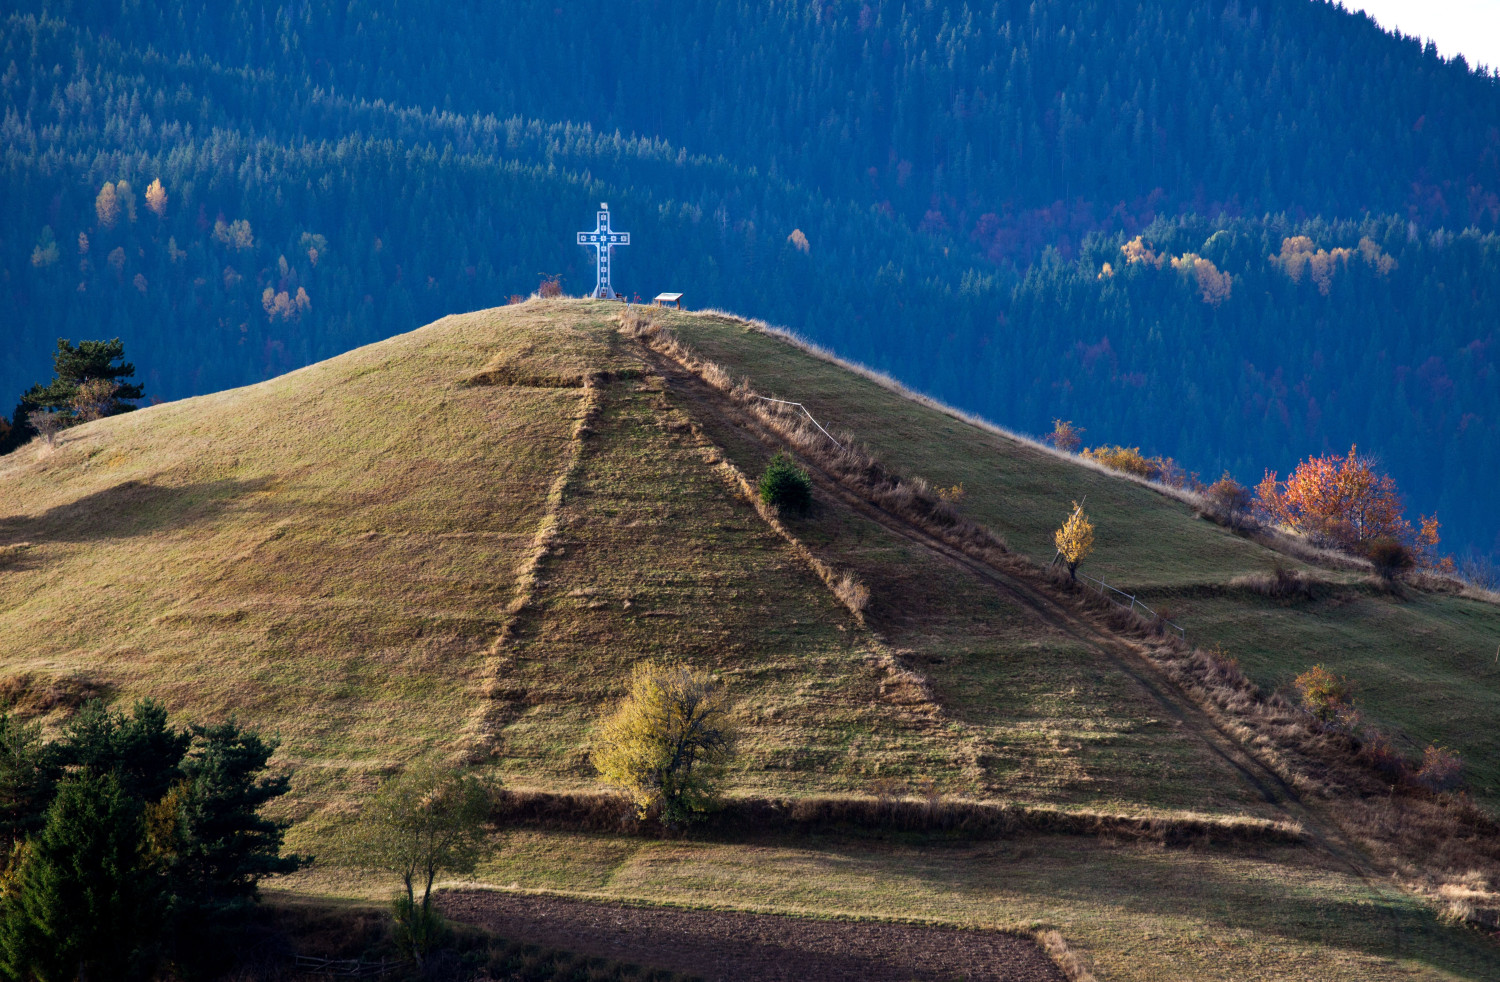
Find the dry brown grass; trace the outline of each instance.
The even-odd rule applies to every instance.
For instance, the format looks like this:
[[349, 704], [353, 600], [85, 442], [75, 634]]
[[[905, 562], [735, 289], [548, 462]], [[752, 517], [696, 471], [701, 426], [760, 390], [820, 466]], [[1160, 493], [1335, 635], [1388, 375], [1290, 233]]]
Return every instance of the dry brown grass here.
[[692, 373], [730, 399], [832, 477], [880, 507], [973, 554], [993, 559], [1009, 552], [1001, 536], [964, 516], [953, 501], [936, 492], [924, 478], [897, 475], [872, 454], [858, 445], [851, 434], [837, 434], [839, 446], [795, 408], [768, 401], [745, 380], [734, 382], [729, 372], [721, 366], [701, 358], [649, 314], [632, 310], [620, 315], [621, 330]]
[[0, 544], [0, 570], [4, 568], [21, 558], [33, 545], [29, 542], [18, 542], [7, 544]]
[[1052, 929], [1044, 929], [1036, 933], [1037, 941], [1070, 982], [1097, 982], [1085, 959], [1071, 948], [1060, 933]]
[[[1085, 592], [1052, 569], [1038, 569], [1010, 554], [996, 536], [983, 527], [959, 515], [953, 506], [933, 493], [922, 478], [897, 478], [868, 452], [856, 448], [851, 437], [844, 433], [845, 449], [836, 448], [801, 416], [761, 401], [747, 378], [731, 385], [729, 372], [704, 360], [648, 315], [631, 312], [622, 315], [620, 329], [704, 380], [780, 436], [848, 488], [982, 562], [1028, 578], [1036, 586], [1073, 601], [1075, 606], [1087, 611], [1107, 632], [1132, 634], [1160, 643], [1161, 626]], [[1163, 664], [1169, 675], [1216, 716], [1257, 706], [1261, 694], [1237, 669], [1213, 663], [1207, 672], [1186, 672], [1176, 664]], [[897, 659], [888, 668], [900, 667]]]
[[[195, 721], [238, 715], [284, 737], [283, 757], [297, 772], [295, 847], [314, 852], [379, 776], [422, 754], [457, 759], [484, 745], [510, 781], [563, 792], [595, 781], [581, 752], [590, 718], [640, 656], [677, 652], [732, 678], [751, 738], [735, 786], [770, 803], [804, 795], [836, 802], [804, 814], [811, 829], [883, 814], [838, 797], [887, 778], [906, 787], [931, 774], [942, 808], [1017, 799], [1038, 813], [1189, 819], [1185, 809], [1269, 815], [1253, 791], [1088, 650], [994, 597], [989, 585], [864, 521], [845, 494], [782, 535], [754, 507], [730, 452], [751, 472], [762, 458], [717, 430], [705, 441], [655, 368], [662, 358], [616, 334], [617, 305], [543, 301], [454, 319], [259, 387], [151, 409], [69, 431], [50, 453], [32, 447], [1, 461], [0, 543], [32, 543], [0, 573], [0, 645], [8, 674], [98, 679], [122, 699], [152, 693]], [[771, 903], [779, 884], [838, 884], [842, 894], [806, 892], [786, 902], [817, 914], [845, 908], [949, 917], [962, 893], [986, 919], [1001, 903], [1015, 923], [1058, 923], [1110, 977], [1154, 977], [1110, 971], [1109, 959], [1155, 931], [1214, 975], [1221, 925], [1185, 908], [1210, 905], [1219, 886], [1269, 883], [1314, 850], [1221, 850], [1214, 861], [1240, 863], [1208, 892], [1196, 888], [1186, 849], [1162, 859], [1156, 831], [1119, 831], [1161, 869], [1111, 901], [1112, 832], [1061, 839], [1057, 851], [1093, 850], [1041, 893], [984, 893], [1038, 873], [1032, 859], [948, 858], [928, 840], [958, 832], [916, 831], [920, 855], [893, 861], [889, 841], [856, 861], [786, 823], [794, 865], [765, 872], [763, 855], [735, 843], [686, 868], [668, 843], [607, 834], [515, 832], [547, 845], [493, 882], [548, 875], [583, 852], [644, 850], [634, 880], [593, 872], [558, 887], [689, 898], [698, 883], [739, 903]], [[857, 451], [839, 485], [950, 542], [963, 538], [917, 470], [969, 489], [963, 511], [1000, 526], [1013, 502], [1055, 526], [1050, 500], [1073, 489], [1054, 460], [986, 444], [925, 410], [887, 404], [858, 381], [839, 376], [817, 394], [816, 409], [868, 402], [867, 415], [832, 409], [878, 439], [895, 433], [929, 457]], [[1109, 500], [1120, 525], [1146, 514], [1131, 562], [1188, 565], [1182, 580], [1214, 586], [1268, 561], [1260, 550], [1126, 483], [1087, 473], [1090, 506]], [[1359, 902], [1327, 901], [1318, 881], [1274, 896], [1299, 903], [1295, 916], [1267, 915], [1235, 942], [1272, 958], [1265, 937], [1327, 921], [1348, 937]], [[1289, 741], [1328, 742], [1331, 759], [1357, 751], [1273, 713], [1236, 731], [1267, 760]], [[1485, 903], [1484, 864], [1453, 850], [1440, 860], [1462, 873], [1431, 888], [1470, 908]], [[1112, 609], [1081, 613], [1164, 661], [1188, 657]], [[755, 415], [742, 417], [836, 474], [801, 420]], [[1353, 788], [1313, 749], [1284, 765], [1310, 788]], [[1229, 710], [1251, 712], [1255, 698], [1222, 663], [1203, 670]], [[733, 399], [734, 346], [769, 343], [735, 335], [701, 376]], [[1297, 937], [1305, 965], [1342, 957], [1345, 941]], [[1006, 483], [1002, 470], [944, 470], [939, 455], [968, 464], [989, 454], [1032, 482]], [[974, 551], [1020, 577], [1025, 563], [981, 536]], [[901, 798], [898, 821], [919, 824], [938, 804]], [[1066, 908], [1104, 927], [1078, 933], [1050, 912]], [[1271, 894], [1249, 890], [1237, 911], [1263, 911]], [[1439, 836], [1457, 820], [1441, 809], [1422, 820]], [[1038, 838], [985, 848], [1030, 857]], [[753, 855], [753, 876], [735, 887], [732, 869]], [[482, 728], [473, 722], [490, 702], [506, 706]], [[1003, 525], [1016, 543], [1037, 537], [1017, 524]], [[1228, 552], [1207, 557], [1202, 543], [1223, 540]], [[1135, 906], [1149, 894], [1161, 907], [1139, 916]], [[1305, 614], [1254, 601], [1257, 613]]]
[[1372, 566], [1367, 559], [1315, 544], [1302, 535], [1274, 526], [1260, 526], [1250, 532], [1249, 537], [1254, 541], [1274, 551], [1309, 564], [1331, 570], [1344, 570], [1368, 573], [1372, 571]]
[[870, 602], [870, 590], [851, 573], [846, 572], [840, 575], [832, 587], [834, 593], [855, 616], [862, 617]]
[[890, 705], [918, 709], [936, 718], [943, 715], [943, 709], [935, 697], [928, 679], [911, 666], [911, 652], [892, 651], [887, 648], [868, 659], [880, 674], [879, 689], [880, 702]]
[[560, 375], [511, 364], [505, 364], [485, 369], [462, 380], [465, 386], [512, 386], [542, 388], [582, 388], [588, 380], [585, 374], [569, 375]]
[[[1015, 559], [992, 532], [960, 516], [920, 479], [896, 477], [868, 452], [856, 447], [846, 433], [840, 435], [847, 448], [833, 447], [826, 436], [789, 410], [762, 402], [747, 378], [731, 385], [729, 371], [702, 359], [650, 316], [628, 315], [621, 320], [621, 330], [705, 380], [850, 489], [979, 560], [1027, 577], [1035, 586], [1065, 598], [1111, 634], [1132, 638], [1138, 651], [1293, 787], [1321, 798], [1359, 801], [1369, 808], [1367, 797], [1383, 788], [1378, 770], [1360, 756], [1357, 740], [1310, 726], [1306, 715], [1278, 695], [1264, 695], [1231, 660], [1161, 636], [1160, 626]], [[1420, 836], [1396, 822], [1349, 823], [1337, 808], [1333, 819], [1386, 864], [1424, 870], [1432, 885], [1423, 891], [1432, 896], [1443, 883], [1471, 869], [1500, 869], [1500, 834], [1494, 848], [1459, 848], [1480, 828], [1500, 830], [1482, 811], [1469, 807], [1429, 815], [1428, 831]], [[1325, 585], [1307, 574], [1278, 566], [1269, 574], [1238, 577], [1229, 586], [1282, 599], [1314, 599]], [[1313, 547], [1272, 530], [1260, 530], [1254, 536], [1307, 561], [1334, 568], [1365, 569], [1369, 564]], [[1454, 852], [1432, 849], [1430, 841], [1440, 835], [1452, 840]]]
[[93, 680], [77, 676], [53, 676], [30, 672], [24, 672], [0, 679], [0, 712], [13, 713], [24, 718], [47, 714], [54, 711], [71, 712], [90, 700], [108, 696], [108, 687]]
[[69, 429], [51, 451], [27, 446], [0, 460], [0, 544], [15, 546], [0, 580], [0, 672], [13, 676], [84, 679], [122, 700], [154, 695], [185, 721], [210, 722], [231, 716], [283, 739], [277, 760], [297, 773], [286, 815], [302, 821], [339, 813], [380, 775], [421, 755], [461, 760], [469, 752], [484, 663], [548, 508], [548, 490], [566, 463], [585, 389], [462, 384], [487, 366], [522, 366], [535, 376], [572, 377], [624, 367], [609, 351], [608, 328], [581, 329], [538, 304], [457, 317], [255, 386], [153, 407]]
[[1230, 579], [1228, 586], [1232, 589], [1243, 590], [1277, 600], [1314, 600], [1342, 585], [1318, 578], [1303, 570], [1294, 570], [1278, 564], [1271, 572], [1247, 574]]
[[813, 553], [787, 526], [777, 508], [764, 502], [747, 475], [732, 461], [720, 454], [712, 453], [713, 465], [721, 474], [728, 484], [753, 505], [760, 516], [796, 553], [819, 578], [829, 590], [849, 611], [861, 625], [865, 625], [864, 613], [870, 602], [870, 593], [851, 572], [837, 570]]
[[[509, 779], [558, 787], [587, 787], [597, 780], [585, 750], [601, 708], [616, 699], [633, 663], [652, 654], [678, 657], [717, 672], [729, 683], [748, 736], [732, 778], [741, 788], [842, 790], [860, 784], [873, 766], [905, 771], [944, 755], [955, 740], [930, 724], [931, 707], [882, 702], [881, 644], [833, 591], [852, 571], [817, 558], [779, 516], [761, 508], [743, 472], [703, 435], [673, 399], [663, 379], [645, 368], [645, 350], [620, 338], [611, 325], [620, 308], [612, 307], [606, 333], [633, 366], [596, 386], [600, 406], [587, 414], [578, 462], [561, 495], [544, 553], [523, 574], [534, 577], [534, 588], [486, 668], [488, 760]], [[943, 780], [952, 780], [953, 766], [938, 769]]]
[[582, 377], [580, 407], [561, 466], [549, 489], [544, 513], [536, 528], [530, 548], [523, 555], [514, 577], [514, 594], [504, 610], [500, 627], [486, 652], [480, 674], [481, 678], [479, 707], [467, 729], [470, 744], [462, 755], [464, 763], [477, 764], [489, 757], [508, 716], [507, 697], [511, 695], [506, 678], [511, 662], [505, 649], [513, 639], [519, 617], [535, 599], [541, 563], [557, 545], [559, 530], [559, 509], [580, 467], [585, 442], [593, 433], [601, 407], [600, 386], [602, 380], [596, 373]]
[[1489, 604], [1500, 605], [1500, 590], [1492, 590], [1470, 584], [1466, 584], [1461, 592], [1460, 596]]
[[1451, 917], [1465, 919], [1478, 926], [1494, 927], [1500, 908], [1487, 892], [1465, 893], [1463, 903], [1449, 903], [1452, 885], [1481, 881], [1500, 885], [1500, 822], [1463, 794], [1431, 792], [1415, 780], [1416, 762], [1385, 760], [1389, 746], [1377, 732], [1357, 733], [1322, 725], [1278, 693], [1265, 693], [1244, 675], [1236, 661], [1171, 638], [1160, 638], [1149, 622], [1081, 591], [1072, 597], [1123, 636], [1133, 637], [1138, 650], [1235, 737], [1292, 786], [1313, 799], [1341, 832], [1354, 840], [1382, 867], [1399, 872], [1410, 888], [1432, 900]]

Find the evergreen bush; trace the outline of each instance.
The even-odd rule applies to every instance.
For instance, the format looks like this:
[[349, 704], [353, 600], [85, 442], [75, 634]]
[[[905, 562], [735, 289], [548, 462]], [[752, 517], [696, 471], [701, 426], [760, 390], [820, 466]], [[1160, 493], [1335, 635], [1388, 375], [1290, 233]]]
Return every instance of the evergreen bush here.
[[812, 482], [806, 471], [798, 467], [791, 457], [784, 452], [778, 452], [769, 463], [759, 482], [758, 489], [761, 500], [781, 511], [804, 514], [810, 509], [812, 501]]

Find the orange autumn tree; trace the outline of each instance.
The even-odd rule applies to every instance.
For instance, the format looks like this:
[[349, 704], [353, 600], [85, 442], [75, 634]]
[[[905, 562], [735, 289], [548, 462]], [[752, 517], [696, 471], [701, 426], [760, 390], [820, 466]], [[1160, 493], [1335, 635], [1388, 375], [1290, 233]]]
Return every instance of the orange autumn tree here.
[[1410, 549], [1425, 565], [1432, 562], [1432, 551], [1439, 542], [1439, 524], [1435, 516], [1421, 518], [1417, 529], [1404, 516], [1404, 503], [1391, 476], [1382, 474], [1352, 446], [1347, 456], [1332, 455], [1305, 459], [1283, 483], [1275, 472], [1269, 470], [1257, 488], [1257, 506], [1268, 518], [1315, 540], [1358, 553], [1367, 553], [1374, 542], [1391, 539]]

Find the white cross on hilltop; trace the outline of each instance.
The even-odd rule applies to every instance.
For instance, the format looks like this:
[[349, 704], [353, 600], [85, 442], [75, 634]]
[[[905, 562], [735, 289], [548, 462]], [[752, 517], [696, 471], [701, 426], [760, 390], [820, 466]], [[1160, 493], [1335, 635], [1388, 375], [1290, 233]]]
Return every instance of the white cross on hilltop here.
[[612, 289], [610, 269], [612, 249], [617, 245], [630, 245], [629, 233], [612, 231], [608, 203], [601, 203], [597, 216], [596, 229], [592, 232], [578, 232], [577, 237], [578, 244], [593, 247], [596, 251], [597, 279], [593, 297], [614, 300], [624, 299]]

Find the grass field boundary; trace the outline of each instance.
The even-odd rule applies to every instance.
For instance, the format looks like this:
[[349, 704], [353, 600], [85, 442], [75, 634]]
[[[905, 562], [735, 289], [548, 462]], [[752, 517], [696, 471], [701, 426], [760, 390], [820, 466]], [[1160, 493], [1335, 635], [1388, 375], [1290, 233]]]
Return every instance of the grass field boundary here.
[[[1203, 815], [1127, 815], [998, 802], [960, 800], [831, 796], [796, 798], [747, 796], [726, 798], [717, 810], [706, 814], [695, 833], [713, 838], [745, 838], [769, 834], [884, 833], [925, 834], [960, 840], [988, 840], [1038, 834], [1069, 835], [1169, 845], [1297, 845], [1308, 839], [1300, 824], [1259, 818]], [[521, 825], [551, 829], [661, 835], [668, 831], [653, 821], [638, 821], [628, 799], [610, 792], [523, 790], [502, 790], [491, 818], [498, 826]]]
[[776, 399], [756, 394], [753, 398], [771, 403], [795, 407], [801, 410], [809, 421], [842, 451], [844, 446], [824, 427], [816, 419], [803, 403], [788, 400]]
[[1052, 929], [1040, 929], [1035, 934], [1037, 942], [1070, 982], [1097, 982], [1096, 976], [1091, 972], [1084, 958], [1071, 948], [1058, 930]]

